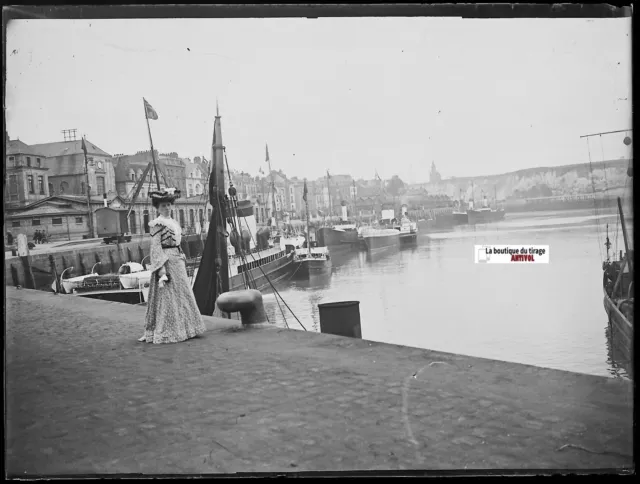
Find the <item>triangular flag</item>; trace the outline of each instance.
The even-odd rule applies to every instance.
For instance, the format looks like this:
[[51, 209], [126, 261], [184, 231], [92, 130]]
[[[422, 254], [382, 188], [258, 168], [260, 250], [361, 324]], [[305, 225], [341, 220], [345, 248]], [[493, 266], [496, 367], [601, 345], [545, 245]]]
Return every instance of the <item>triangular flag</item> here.
[[143, 98], [145, 110], [145, 114], [147, 119], [157, 120], [158, 118], [157, 112], [155, 110], [147, 101]]

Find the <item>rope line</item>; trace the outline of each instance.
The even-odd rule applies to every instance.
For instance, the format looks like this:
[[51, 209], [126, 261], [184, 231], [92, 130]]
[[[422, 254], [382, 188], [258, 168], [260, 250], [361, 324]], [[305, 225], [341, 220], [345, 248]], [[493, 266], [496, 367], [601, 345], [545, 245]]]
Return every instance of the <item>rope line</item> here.
[[[307, 331], [306, 327], [302, 324], [298, 318], [282, 297], [268, 277], [264, 272], [261, 266], [258, 265], [258, 267], [271, 287], [273, 291], [276, 296], [276, 302], [279, 296], [283, 303], [291, 313], [296, 320], [305, 331]], [[256, 248], [258, 246], [253, 238], [253, 234], [250, 234]], [[250, 254], [255, 262], [255, 258], [251, 252]], [[258, 254], [261, 258], [259, 250], [258, 251]], [[245, 219], [245, 224], [249, 225], [248, 224]], [[283, 317], [284, 319], [284, 312]]]

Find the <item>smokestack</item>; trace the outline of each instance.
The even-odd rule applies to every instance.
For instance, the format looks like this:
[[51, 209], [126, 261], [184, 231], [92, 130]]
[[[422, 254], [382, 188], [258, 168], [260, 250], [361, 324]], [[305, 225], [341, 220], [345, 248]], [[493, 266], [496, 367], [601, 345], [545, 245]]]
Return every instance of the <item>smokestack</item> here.
[[107, 194], [105, 193], [103, 193], [103, 203], [104, 207], [107, 207]]

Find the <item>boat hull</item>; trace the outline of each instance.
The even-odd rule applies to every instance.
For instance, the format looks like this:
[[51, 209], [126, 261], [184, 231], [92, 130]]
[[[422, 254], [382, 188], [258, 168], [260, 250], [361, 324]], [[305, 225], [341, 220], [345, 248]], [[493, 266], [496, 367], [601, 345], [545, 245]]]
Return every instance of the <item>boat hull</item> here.
[[505, 215], [505, 210], [470, 210], [467, 212], [468, 216], [468, 222], [470, 225], [486, 223], [495, 222], [504, 219]]
[[305, 260], [300, 262], [294, 263], [294, 272], [295, 278], [307, 278], [331, 272], [332, 266], [332, 262], [329, 258], [328, 260]]
[[452, 213], [452, 215], [453, 220], [454, 224], [467, 224], [469, 221], [469, 217], [468, 213], [464, 212], [456, 212]]
[[[254, 268], [249, 270], [250, 280], [255, 281], [256, 289], [261, 290], [268, 288], [274, 283], [282, 279], [291, 273], [294, 269], [293, 262], [293, 252], [290, 253]], [[231, 291], [240, 290], [245, 290], [245, 279], [242, 274], [236, 274], [231, 277], [229, 281], [229, 286]]]
[[400, 234], [400, 244], [404, 245], [416, 243], [417, 241], [417, 232], [412, 232], [414, 233], [404, 234]]
[[136, 289], [149, 283], [151, 275], [151, 271], [140, 271], [142, 272], [123, 275], [120, 275], [120, 281], [124, 289]]
[[374, 252], [393, 247], [397, 247], [400, 243], [400, 233], [396, 231], [396, 234], [381, 235], [373, 236], [363, 236], [364, 243], [368, 252]]
[[328, 227], [323, 227], [318, 229], [316, 234], [318, 246], [324, 246], [329, 248], [332, 252], [335, 250], [351, 250], [358, 242], [358, 235], [356, 230], [338, 230]]
[[607, 313], [611, 338], [611, 344], [617, 351], [615, 352], [619, 355], [618, 359], [630, 375], [633, 379], [633, 361], [634, 357], [633, 344], [633, 325], [625, 315], [619, 309], [615, 301], [610, 298], [604, 289], [604, 306]]

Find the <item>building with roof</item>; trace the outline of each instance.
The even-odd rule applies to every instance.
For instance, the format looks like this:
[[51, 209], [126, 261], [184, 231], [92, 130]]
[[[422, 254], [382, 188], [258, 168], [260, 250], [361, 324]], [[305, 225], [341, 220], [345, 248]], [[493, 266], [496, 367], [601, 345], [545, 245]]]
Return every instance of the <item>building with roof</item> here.
[[46, 157], [40, 150], [19, 140], [7, 140], [5, 166], [7, 185], [5, 192], [5, 207], [21, 207], [25, 206], [49, 196], [49, 170], [46, 165]]
[[[48, 181], [49, 195], [86, 195], [86, 182], [84, 153], [82, 149], [82, 140], [65, 141], [39, 144], [30, 146], [45, 157], [45, 164], [48, 169]], [[111, 155], [98, 147], [91, 141], [85, 139], [87, 148], [88, 174], [91, 195], [101, 196], [116, 193], [115, 174]]]
[[[129, 199], [133, 194], [134, 189], [143, 176], [144, 172], [152, 161], [152, 156], [150, 150], [146, 151], [140, 151], [133, 155], [115, 155], [113, 160], [116, 191], [118, 195], [124, 199]], [[152, 167], [147, 173], [141, 189], [138, 195], [137, 199], [144, 200], [148, 197], [148, 192], [157, 189], [156, 176], [155, 172]], [[165, 184], [166, 170], [163, 164], [158, 161], [158, 173], [161, 189], [166, 188]], [[180, 189], [183, 194], [185, 193], [181, 187], [175, 187]], [[171, 181], [167, 176], [167, 182]]]
[[200, 195], [207, 191], [208, 171], [205, 164], [200, 161], [199, 157], [193, 161], [188, 158], [183, 159], [184, 165], [184, 175], [186, 188], [185, 195], [189, 197], [193, 196]]

